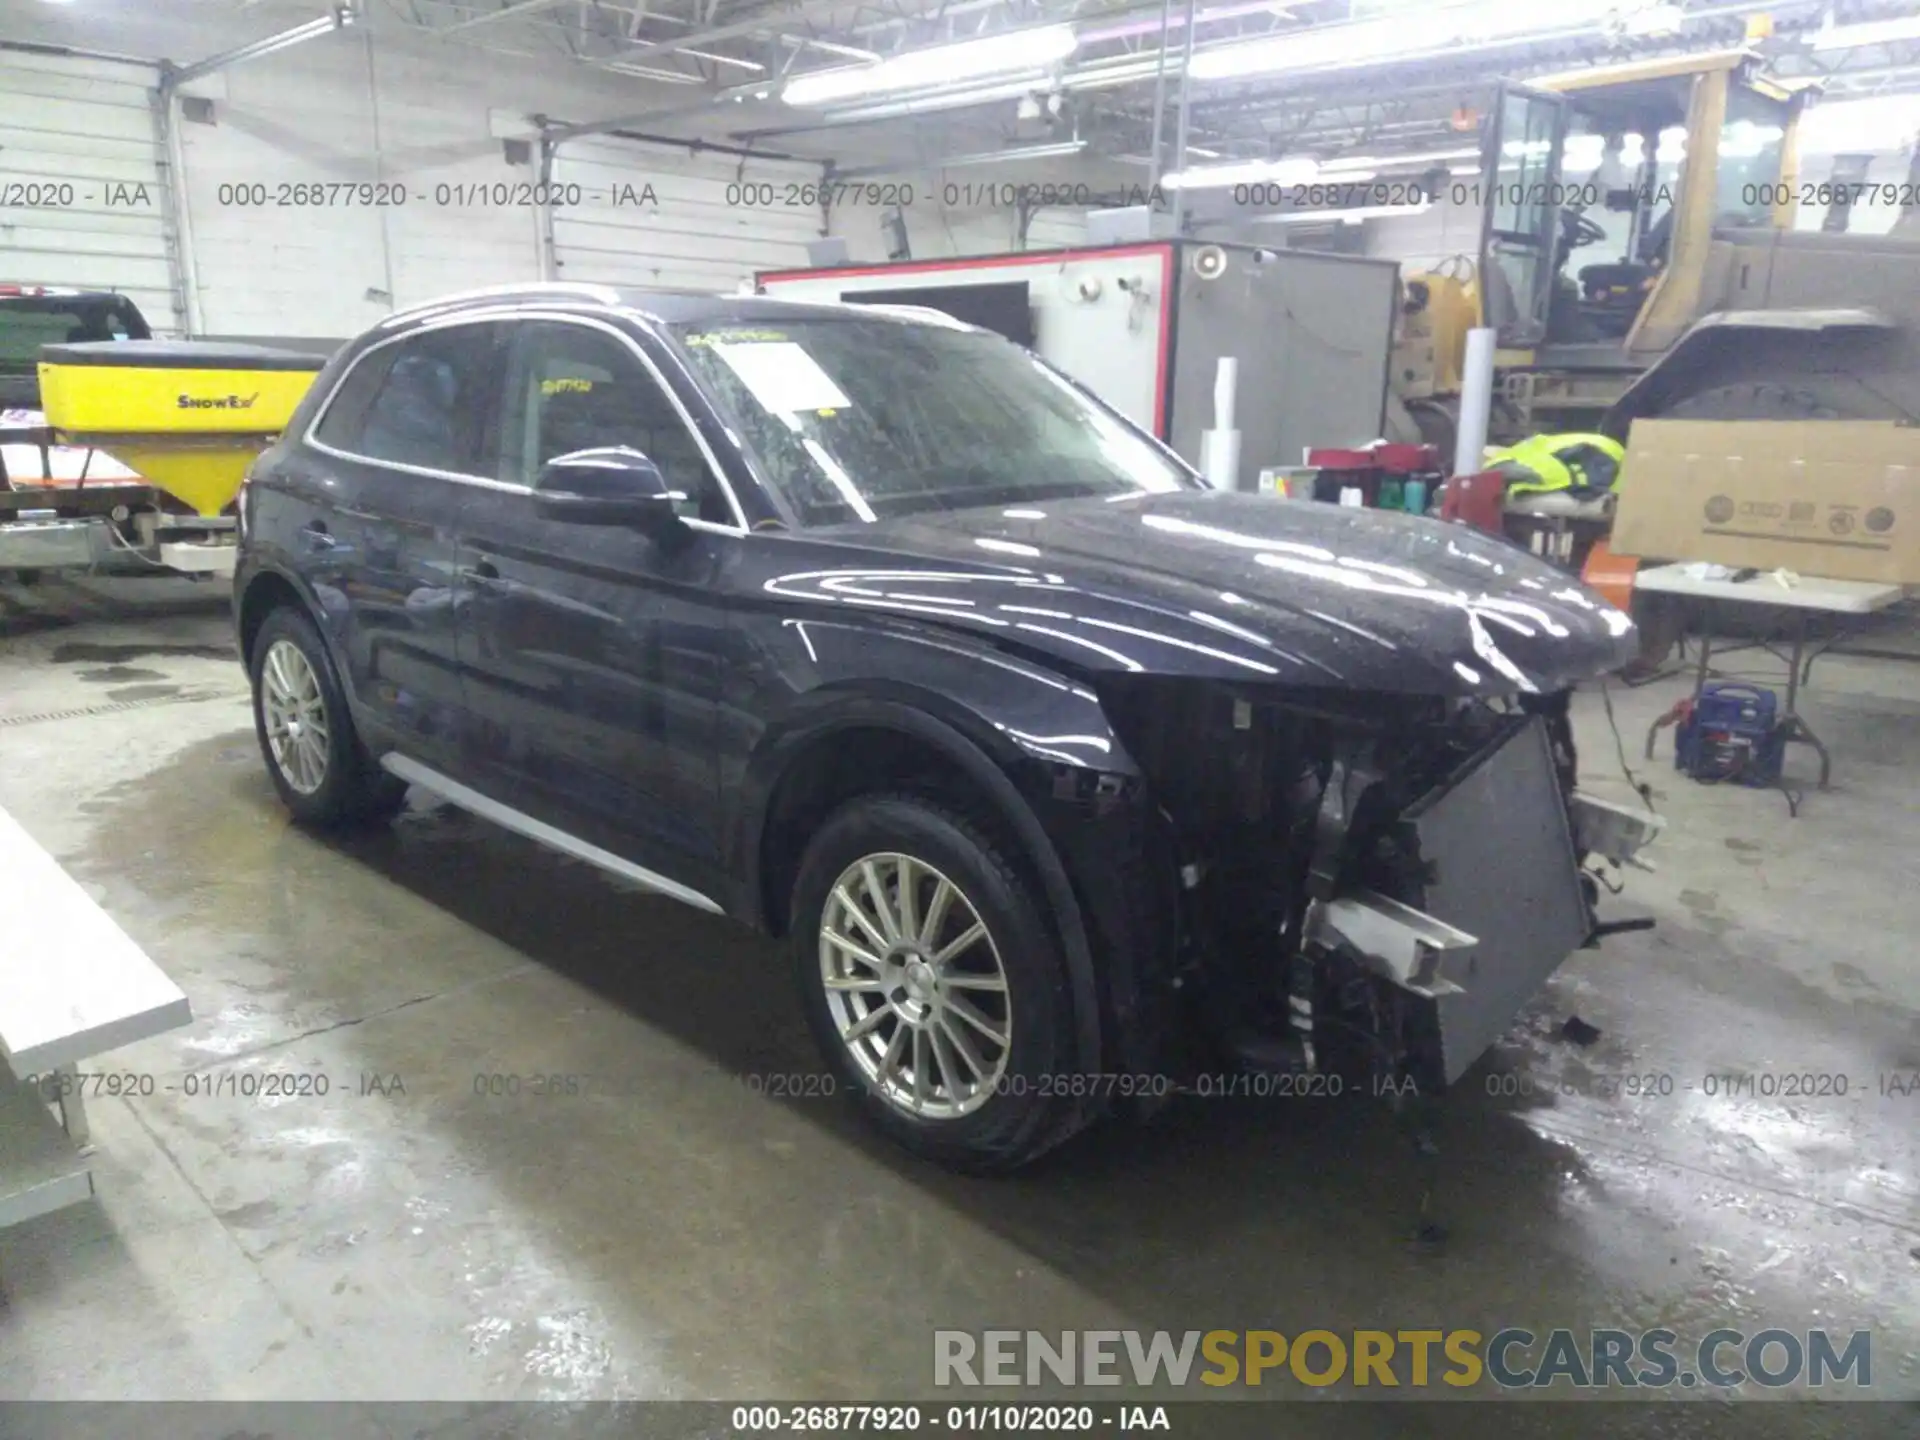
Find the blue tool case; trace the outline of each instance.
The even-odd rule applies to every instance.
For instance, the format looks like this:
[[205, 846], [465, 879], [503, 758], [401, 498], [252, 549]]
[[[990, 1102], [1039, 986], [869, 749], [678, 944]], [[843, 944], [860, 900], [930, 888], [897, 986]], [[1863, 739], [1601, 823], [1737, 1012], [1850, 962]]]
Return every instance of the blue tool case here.
[[1675, 766], [1695, 780], [1710, 783], [1727, 782], [1758, 787], [1775, 787], [1780, 781], [1786, 737], [1776, 695], [1762, 686], [1730, 682], [1707, 683], [1676, 730]]

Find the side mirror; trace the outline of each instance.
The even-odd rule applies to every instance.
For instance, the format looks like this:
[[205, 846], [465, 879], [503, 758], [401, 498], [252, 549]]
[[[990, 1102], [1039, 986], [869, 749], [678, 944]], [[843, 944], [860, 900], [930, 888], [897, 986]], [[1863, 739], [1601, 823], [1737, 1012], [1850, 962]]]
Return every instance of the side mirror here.
[[686, 497], [669, 489], [658, 467], [645, 454], [627, 447], [600, 447], [557, 456], [542, 468], [533, 494], [534, 510], [543, 517], [568, 523], [630, 526], [652, 535], [664, 534], [681, 524], [674, 506]]

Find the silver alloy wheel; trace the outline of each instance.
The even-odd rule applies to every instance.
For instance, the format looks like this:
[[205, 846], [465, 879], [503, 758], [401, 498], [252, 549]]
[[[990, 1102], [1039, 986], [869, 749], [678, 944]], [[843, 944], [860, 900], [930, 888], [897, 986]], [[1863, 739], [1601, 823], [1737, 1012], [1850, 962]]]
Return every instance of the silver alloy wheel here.
[[270, 755], [285, 782], [303, 796], [315, 793], [325, 781], [330, 753], [330, 728], [317, 676], [303, 651], [289, 639], [275, 639], [266, 652], [261, 669], [261, 705]]
[[917, 1120], [951, 1120], [975, 1111], [992, 1097], [1008, 1068], [1013, 1023], [1008, 982], [996, 942], [970, 900], [952, 880], [923, 861], [900, 853], [875, 853], [851, 863], [831, 887], [819, 926], [819, 962], [829, 1013], [844, 1045], [874, 1090], [896, 1109]]

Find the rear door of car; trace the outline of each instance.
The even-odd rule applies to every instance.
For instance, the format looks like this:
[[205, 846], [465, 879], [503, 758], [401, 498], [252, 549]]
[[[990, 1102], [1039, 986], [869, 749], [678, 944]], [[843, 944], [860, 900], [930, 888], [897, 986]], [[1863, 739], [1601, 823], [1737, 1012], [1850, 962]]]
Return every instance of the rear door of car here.
[[[497, 485], [471, 493], [459, 524], [460, 656], [471, 715], [465, 766], [488, 795], [658, 873], [712, 895], [720, 885], [715, 728], [727, 618], [711, 582], [729, 547], [742, 539], [732, 503], [704, 445], [636, 338], [609, 321], [559, 315], [515, 321], [503, 361], [496, 425]], [[684, 528], [657, 540], [625, 526], [566, 523], [541, 516], [534, 503], [541, 467], [559, 455], [604, 446], [629, 446], [652, 458], [671, 488], [685, 493]]]
[[342, 380], [309, 436], [302, 456], [315, 471], [300, 488], [312, 498], [310, 512], [291, 541], [340, 650], [355, 699], [372, 724], [426, 763], [456, 764], [464, 710], [453, 623], [455, 520], [468, 495], [491, 484], [486, 421], [502, 329], [498, 322], [461, 322], [414, 330], [368, 349]]

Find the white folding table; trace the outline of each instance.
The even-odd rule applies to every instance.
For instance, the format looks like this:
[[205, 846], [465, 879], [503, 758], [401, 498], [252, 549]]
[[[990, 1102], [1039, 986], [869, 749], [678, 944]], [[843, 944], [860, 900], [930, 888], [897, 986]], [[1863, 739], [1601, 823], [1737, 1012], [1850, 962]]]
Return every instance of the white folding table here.
[[90, 1197], [93, 1179], [84, 1157], [90, 1141], [85, 1108], [88, 1077], [75, 1069], [79, 1062], [192, 1021], [188, 998], [62, 867], [7, 812], [0, 808], [0, 1061], [0, 1226], [9, 1225]]
[[[1892, 607], [1907, 591], [1901, 585], [1797, 576], [1787, 585], [1777, 573], [1760, 572], [1744, 580], [1699, 578], [1686, 564], [1672, 564], [1640, 570], [1634, 578], [1634, 589], [1730, 605], [1783, 610], [1790, 613], [1788, 672], [1782, 724], [1786, 741], [1810, 745], [1820, 758], [1820, 788], [1828, 788], [1831, 768], [1830, 753], [1796, 710], [1805, 662], [1808, 618], [1813, 615], [1864, 616]], [[1711, 632], [1705, 629], [1698, 638], [1699, 656], [1692, 700], [1697, 703], [1708, 681], [1712, 642]], [[1652, 759], [1657, 730], [1677, 717], [1677, 710], [1657, 719], [1647, 732], [1646, 755]]]

